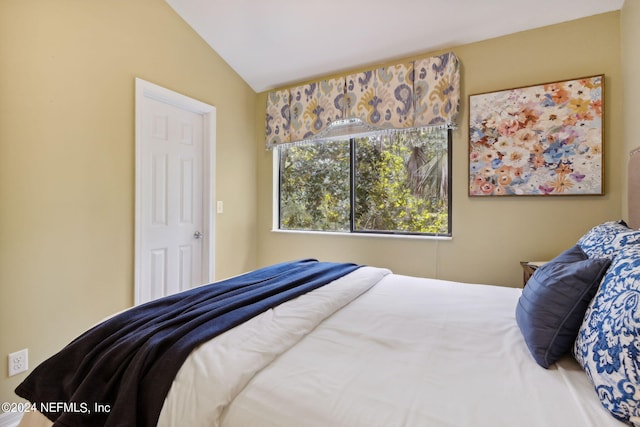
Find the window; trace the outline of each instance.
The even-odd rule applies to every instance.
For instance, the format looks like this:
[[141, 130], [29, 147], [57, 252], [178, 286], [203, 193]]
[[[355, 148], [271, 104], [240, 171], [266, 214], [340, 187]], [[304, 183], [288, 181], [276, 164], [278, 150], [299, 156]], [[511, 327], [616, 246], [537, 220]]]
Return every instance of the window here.
[[367, 137], [305, 145], [279, 148], [279, 228], [285, 230], [327, 231], [361, 233], [451, 235], [450, 164], [451, 129], [412, 129], [385, 136]]

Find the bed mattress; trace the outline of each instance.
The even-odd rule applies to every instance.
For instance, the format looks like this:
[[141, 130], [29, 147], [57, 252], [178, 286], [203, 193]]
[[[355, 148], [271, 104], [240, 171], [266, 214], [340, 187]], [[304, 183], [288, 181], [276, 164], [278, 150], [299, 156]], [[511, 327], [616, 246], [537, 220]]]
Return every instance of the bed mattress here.
[[[625, 426], [603, 408], [586, 374], [569, 355], [547, 370], [538, 366], [530, 355], [515, 320], [515, 308], [522, 289], [463, 283], [398, 275], [381, 268], [364, 267], [332, 283], [266, 312], [202, 345], [193, 351], [176, 376], [160, 415], [159, 426], [290, 427], [340, 427], [411, 426], [456, 427], [477, 426], [562, 427], [571, 426], [592, 427]], [[38, 423], [38, 415], [29, 413], [23, 420], [23, 426], [47, 425]]]

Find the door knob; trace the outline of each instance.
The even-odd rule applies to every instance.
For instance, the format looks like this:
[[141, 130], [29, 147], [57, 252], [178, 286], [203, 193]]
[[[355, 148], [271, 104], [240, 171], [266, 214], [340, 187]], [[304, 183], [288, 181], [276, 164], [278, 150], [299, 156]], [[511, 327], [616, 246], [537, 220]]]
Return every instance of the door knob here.
[[203, 234], [199, 231], [195, 231], [193, 237], [196, 239], [201, 239], [203, 236]]

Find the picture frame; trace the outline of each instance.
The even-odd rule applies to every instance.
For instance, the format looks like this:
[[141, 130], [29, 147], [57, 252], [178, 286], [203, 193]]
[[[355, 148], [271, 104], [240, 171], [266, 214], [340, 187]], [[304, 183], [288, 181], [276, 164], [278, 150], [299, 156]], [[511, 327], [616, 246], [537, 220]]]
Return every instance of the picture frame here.
[[604, 74], [470, 95], [469, 101], [469, 197], [506, 196], [551, 196], [604, 195]]

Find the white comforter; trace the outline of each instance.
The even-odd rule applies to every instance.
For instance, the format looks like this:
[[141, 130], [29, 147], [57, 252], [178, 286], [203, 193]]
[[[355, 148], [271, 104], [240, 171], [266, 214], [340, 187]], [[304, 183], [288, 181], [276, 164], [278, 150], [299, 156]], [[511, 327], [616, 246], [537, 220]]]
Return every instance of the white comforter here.
[[364, 267], [331, 283], [268, 311], [198, 347], [189, 357], [178, 373], [163, 407], [158, 426], [220, 426], [228, 406], [254, 376], [294, 346], [324, 320], [364, 293], [389, 274], [388, 270]]
[[364, 267], [332, 283], [269, 311], [197, 348], [181, 368], [166, 399], [160, 418], [159, 426], [288, 427], [423, 427], [485, 427], [593, 427], [624, 426], [602, 407], [587, 376], [569, 356], [548, 371], [538, 366], [530, 356], [515, 321], [514, 310], [521, 290], [483, 285], [475, 285], [395, 275], [384, 269]]
[[473, 285], [393, 275], [386, 270], [366, 267], [312, 293], [268, 312], [197, 350], [179, 373], [163, 409], [161, 425], [248, 427], [314, 427], [473, 426], [600, 427], [621, 425], [601, 405], [585, 373], [568, 357], [549, 371], [539, 367], [530, 356], [515, 321], [514, 309], [521, 290], [481, 285]]

